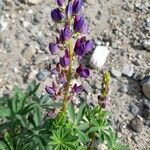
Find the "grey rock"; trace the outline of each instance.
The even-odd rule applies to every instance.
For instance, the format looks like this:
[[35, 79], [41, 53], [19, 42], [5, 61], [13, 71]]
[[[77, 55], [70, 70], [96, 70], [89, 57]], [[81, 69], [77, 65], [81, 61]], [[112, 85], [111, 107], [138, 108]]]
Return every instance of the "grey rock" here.
[[149, 27], [150, 27], [150, 17], [146, 19], [146, 26]]
[[149, 101], [145, 99], [143, 101], [143, 107], [149, 109], [150, 109], [150, 101]]
[[44, 54], [40, 54], [35, 58], [34, 63], [34, 64], [38, 65], [36, 64], [40, 64], [45, 61], [49, 59], [48, 55]]
[[146, 50], [150, 51], [150, 40], [144, 40], [142, 43], [142, 45]]
[[93, 5], [95, 5], [96, 1], [94, 0], [85, 0], [88, 4]]
[[146, 108], [145, 107], [142, 111], [142, 115], [144, 119], [149, 120], [150, 120], [150, 109]]
[[131, 113], [133, 114], [137, 114], [140, 110], [138, 106], [136, 105], [130, 105], [130, 109], [129, 107]]
[[128, 91], [128, 85], [125, 84], [123, 85], [119, 88], [120, 93], [121, 92], [127, 93]]
[[22, 52], [22, 55], [26, 60], [31, 61], [31, 60], [33, 56], [36, 52], [36, 48], [34, 46], [30, 45], [29, 46], [25, 48]]
[[44, 81], [48, 76], [49, 72], [45, 69], [41, 69], [37, 75], [36, 74], [36, 78], [40, 81]]
[[140, 133], [142, 130], [142, 122], [140, 118], [136, 116], [131, 120], [129, 125], [134, 132]]
[[124, 65], [122, 70], [122, 74], [128, 77], [131, 77], [133, 75], [134, 71], [134, 70], [133, 66], [127, 64], [125, 65]]
[[150, 99], [150, 80], [149, 80], [143, 84], [142, 87], [143, 92], [146, 97]]
[[150, 120], [145, 120], [144, 124], [150, 127]]
[[27, 4], [31, 5], [35, 5], [42, 2], [42, 0], [21, 0], [21, 2]]
[[121, 77], [121, 72], [113, 68], [112, 67], [111, 71], [110, 71], [112, 76], [117, 78]]
[[4, 48], [8, 53], [12, 51], [12, 48], [11, 43], [9, 39], [6, 39], [3, 44]]
[[87, 94], [92, 93], [92, 90], [91, 85], [86, 82], [83, 82], [82, 86], [83, 84], [83, 91], [87, 93]]
[[146, 76], [141, 80], [140, 84], [142, 85], [149, 81], [150, 81], [150, 76]]

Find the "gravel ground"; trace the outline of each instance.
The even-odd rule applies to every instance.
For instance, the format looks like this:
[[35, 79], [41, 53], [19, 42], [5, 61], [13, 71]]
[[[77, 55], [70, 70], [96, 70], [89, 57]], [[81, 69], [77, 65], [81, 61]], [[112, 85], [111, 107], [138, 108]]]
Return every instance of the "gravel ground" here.
[[[86, 0], [85, 7], [85, 16], [90, 28], [90, 33], [87, 37], [93, 39], [95, 47], [93, 50], [98, 46], [107, 46], [110, 52], [103, 67], [96, 69], [92, 69], [92, 73], [90, 78], [83, 82], [85, 88], [84, 92], [75, 100], [77, 101], [82, 98], [87, 99], [87, 102], [95, 104], [97, 100], [97, 96], [100, 92], [102, 76], [103, 72], [107, 70], [111, 72], [110, 97], [110, 101], [108, 109], [112, 114], [110, 118], [112, 125], [116, 130], [121, 141], [130, 145], [131, 150], [150, 150], [150, 0]], [[45, 1], [47, 0], [0, 0], [0, 96], [10, 92], [14, 85], [18, 85], [22, 88], [26, 88], [28, 83], [29, 83], [34, 79], [41, 83], [40, 92], [44, 89], [45, 85], [51, 83], [52, 80], [49, 72], [46, 68], [50, 63], [53, 68], [59, 58], [58, 56], [50, 56], [48, 49], [48, 44], [55, 40], [59, 26], [52, 22], [50, 15], [51, 10], [56, 7], [53, 0]], [[86, 62], [89, 59], [85, 59]]]

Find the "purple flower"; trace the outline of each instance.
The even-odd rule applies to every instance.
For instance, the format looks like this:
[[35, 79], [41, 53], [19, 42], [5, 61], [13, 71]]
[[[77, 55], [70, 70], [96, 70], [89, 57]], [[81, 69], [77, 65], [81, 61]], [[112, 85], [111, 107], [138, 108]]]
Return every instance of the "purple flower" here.
[[54, 97], [56, 94], [56, 86], [53, 82], [52, 84], [52, 87], [48, 86], [45, 87], [46, 92], [52, 97]]
[[87, 53], [92, 49], [93, 45], [93, 42], [89, 40], [87, 42], [86, 39], [87, 38], [83, 37], [79, 39], [76, 41], [76, 42], [74, 50], [75, 54], [82, 57], [83, 56], [85, 56], [83, 55]]
[[69, 66], [70, 62], [69, 55], [68, 54], [68, 50], [65, 51], [65, 56], [61, 57], [60, 58], [60, 63], [62, 67], [66, 67]]
[[90, 73], [89, 69], [85, 68], [80, 64], [80, 65], [76, 70], [76, 71], [82, 79], [83, 76], [83, 78], [87, 78], [90, 74]]
[[60, 50], [57, 44], [55, 43], [51, 43], [53, 42], [49, 43], [49, 49], [52, 55], [56, 55]]
[[57, 8], [53, 10], [52, 9], [51, 16], [53, 20], [53, 21], [58, 22], [62, 21], [64, 18], [64, 14], [61, 12], [59, 8]]
[[85, 27], [87, 30], [87, 25], [84, 20], [83, 16], [75, 16], [74, 29], [75, 33], [76, 32], [82, 33], [84, 31], [85, 33]]
[[56, 0], [57, 5], [61, 7], [64, 6], [64, 0]]
[[57, 68], [55, 68], [51, 70], [51, 75], [58, 76], [59, 73]]
[[70, 18], [72, 15], [73, 11], [72, 7], [72, 3], [70, 2], [69, 2], [66, 8], [66, 14], [67, 18]]
[[82, 90], [82, 85], [77, 86], [77, 84], [75, 84], [72, 89], [73, 94], [74, 93], [78, 93], [77, 94], [81, 92]]
[[74, 0], [73, 5], [73, 14], [78, 14], [81, 9], [83, 5], [83, 1], [81, 0]]
[[59, 40], [63, 43], [65, 41], [69, 40], [71, 38], [72, 34], [72, 33], [68, 25], [66, 25], [64, 29], [60, 31], [60, 39]]
[[60, 82], [61, 84], [65, 84], [66, 83], [66, 79], [62, 74], [60, 77]]

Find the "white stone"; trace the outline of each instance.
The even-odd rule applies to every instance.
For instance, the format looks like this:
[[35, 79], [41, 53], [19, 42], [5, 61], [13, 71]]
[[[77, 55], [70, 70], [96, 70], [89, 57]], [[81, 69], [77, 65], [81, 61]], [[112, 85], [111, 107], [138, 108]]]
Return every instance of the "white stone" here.
[[25, 28], [26, 28], [31, 24], [27, 21], [23, 21], [23, 23], [22, 23]]
[[32, 5], [35, 5], [43, 1], [41, 0], [28, 0], [28, 3]]
[[90, 66], [93, 68], [101, 68], [104, 64], [106, 61], [108, 55], [110, 51], [109, 51], [107, 47], [101, 46], [97, 46], [94, 51], [91, 57], [90, 62]]
[[7, 28], [8, 24], [7, 21], [6, 23], [2, 17], [0, 20], [0, 31], [2, 32]]
[[149, 80], [142, 85], [143, 92], [146, 97], [150, 99], [150, 80]]
[[150, 51], [150, 40], [144, 40], [146, 41], [142, 41], [144, 42], [142, 43], [144, 48], [145, 48], [145, 49]]

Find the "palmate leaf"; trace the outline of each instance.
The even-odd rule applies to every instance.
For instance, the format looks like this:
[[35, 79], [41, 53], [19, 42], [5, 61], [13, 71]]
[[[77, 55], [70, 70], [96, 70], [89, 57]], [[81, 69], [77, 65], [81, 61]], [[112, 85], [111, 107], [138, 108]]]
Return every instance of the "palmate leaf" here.
[[40, 85], [39, 82], [37, 85], [36, 81], [34, 81], [28, 86], [27, 93], [27, 94], [29, 97], [35, 94]]
[[71, 102], [68, 106], [68, 110], [72, 123], [75, 124], [75, 118], [76, 116], [74, 108], [72, 103]]
[[8, 117], [12, 114], [11, 113], [10, 109], [3, 106], [0, 106], [0, 117], [3, 118]]
[[79, 123], [82, 119], [83, 118], [86, 105], [86, 103], [82, 103], [80, 107], [79, 106], [79, 110], [77, 114], [76, 121], [76, 125], [80, 124]]
[[76, 145], [75, 147], [76, 143], [75, 143], [78, 139], [78, 137], [74, 135], [72, 135], [71, 129], [67, 129], [67, 128], [61, 126], [58, 130], [54, 131], [53, 130], [53, 135], [52, 135], [50, 144], [55, 148], [53, 149], [61, 150], [61, 149], [63, 150], [63, 148], [67, 150], [71, 150], [76, 149]]
[[5, 143], [1, 141], [0, 142], [0, 150], [7, 150], [6, 147], [7, 147]]

